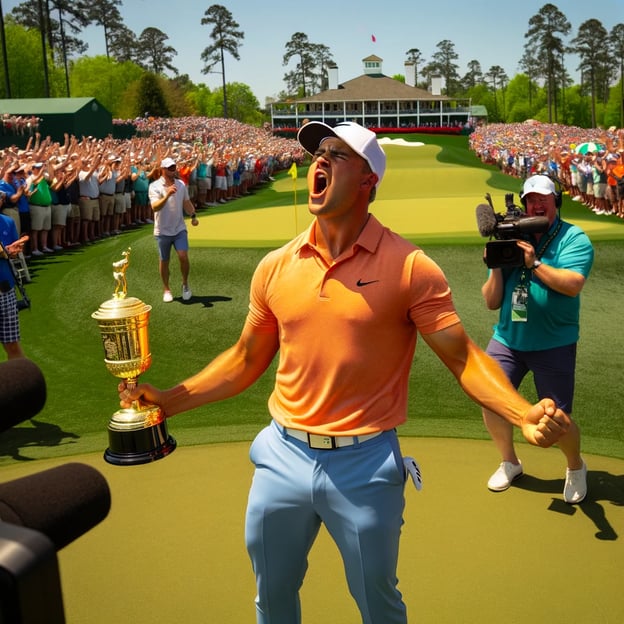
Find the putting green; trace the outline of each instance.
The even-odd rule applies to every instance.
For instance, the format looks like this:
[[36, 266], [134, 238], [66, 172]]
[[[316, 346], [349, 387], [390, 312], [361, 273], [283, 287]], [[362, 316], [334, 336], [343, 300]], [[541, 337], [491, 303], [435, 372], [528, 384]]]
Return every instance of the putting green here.
[[[484, 485], [498, 458], [491, 442], [448, 439], [402, 438], [403, 452], [419, 459], [423, 473], [424, 489], [419, 493], [408, 482], [398, 576], [411, 620], [426, 624], [479, 624], [504, 621], [509, 624], [591, 622], [619, 624], [624, 620], [624, 604], [621, 599], [622, 565], [624, 558], [624, 461], [587, 455], [589, 496], [581, 506], [567, 506], [562, 499], [564, 460], [559, 450], [518, 446], [527, 474], [505, 493], [493, 494]], [[112, 493], [112, 509], [106, 520], [59, 552], [67, 624], [149, 623], [154, 622], [254, 622], [254, 580], [244, 546], [244, 511], [252, 470], [248, 457], [248, 442], [178, 448], [171, 456], [152, 464], [130, 467], [109, 466], [99, 454], [72, 458], [98, 468], [108, 480]], [[309, 571], [302, 591], [303, 623], [352, 624], [360, 620], [345, 584], [342, 564], [333, 543], [324, 530], [311, 551]], [[3, 468], [4, 481], [59, 464], [58, 460], [35, 462]]]
[[[377, 196], [370, 209], [384, 225], [398, 233], [418, 241], [432, 241], [450, 238], [474, 243], [483, 240], [478, 233], [475, 216], [475, 206], [485, 202], [485, 193], [490, 192], [496, 212], [505, 213], [505, 191], [491, 186], [492, 170], [442, 162], [438, 159], [441, 149], [436, 145], [410, 147], [392, 144], [384, 146], [390, 165], [387, 170]], [[271, 187], [275, 200], [274, 205], [211, 215], [209, 208], [201, 212], [200, 225], [189, 230], [189, 237], [194, 244], [213, 245], [239, 245], [249, 241], [265, 246], [276, 246], [290, 239], [303, 230], [312, 222], [307, 207], [307, 184], [300, 168], [299, 178], [294, 182], [288, 175], [281, 174]], [[582, 227], [589, 235], [610, 233], [613, 237], [622, 235], [622, 221], [615, 218], [598, 218], [588, 210], [572, 217], [564, 209], [564, 218]], [[519, 205], [518, 192], [522, 185], [518, 179], [514, 200]]]

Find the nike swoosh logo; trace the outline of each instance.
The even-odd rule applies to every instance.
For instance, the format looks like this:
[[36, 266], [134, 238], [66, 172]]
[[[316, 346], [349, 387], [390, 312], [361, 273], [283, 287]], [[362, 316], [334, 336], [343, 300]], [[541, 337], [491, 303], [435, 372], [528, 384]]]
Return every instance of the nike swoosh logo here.
[[366, 286], [371, 284], [379, 282], [380, 280], [363, 281], [360, 279], [357, 280], [356, 284], [359, 288], [360, 287]]

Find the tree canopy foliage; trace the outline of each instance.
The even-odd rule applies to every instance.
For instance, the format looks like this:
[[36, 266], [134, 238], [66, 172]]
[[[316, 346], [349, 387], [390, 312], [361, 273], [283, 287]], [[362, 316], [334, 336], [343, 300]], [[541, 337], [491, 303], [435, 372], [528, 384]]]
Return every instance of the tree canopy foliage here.
[[[135, 33], [123, 23], [122, 0], [40, 0], [23, 2], [4, 17], [3, 41], [6, 52], [0, 72], [0, 97], [24, 98], [96, 95], [115, 117], [134, 117], [147, 111], [168, 110], [170, 115], [200, 115], [230, 117], [246, 123], [261, 123], [267, 119], [248, 85], [226, 81], [226, 54], [240, 62], [240, 50], [245, 34], [226, 6], [213, 4], [204, 13], [200, 24], [210, 27], [209, 44], [199, 54], [203, 73], [221, 73], [222, 88], [211, 90], [203, 83], [195, 84], [185, 75], [180, 74], [174, 63], [177, 53], [165, 32], [147, 24], [140, 34]], [[526, 43], [517, 64], [520, 72], [509, 78], [501, 66], [482, 67], [479, 59], [469, 59], [465, 76], [460, 75], [459, 55], [452, 40], [442, 39], [428, 58], [415, 46], [406, 51], [406, 60], [414, 64], [416, 86], [427, 89], [433, 75], [442, 77], [444, 94], [487, 106], [490, 121], [515, 122], [529, 118], [581, 126], [624, 126], [624, 24], [618, 22], [609, 29], [595, 18], [583, 22], [574, 33], [566, 16], [555, 4], [547, 3], [529, 19], [525, 33]], [[305, 32], [297, 31], [285, 42], [282, 64], [288, 68], [283, 77], [285, 88], [277, 99], [304, 98], [327, 89], [333, 55], [327, 44], [311, 42]], [[85, 56], [89, 44], [81, 38], [88, 25], [101, 29], [105, 52], [102, 56]], [[566, 70], [566, 58], [572, 54], [579, 56], [580, 84], [575, 84]], [[150, 103], [145, 102], [141, 86], [150, 85]]]

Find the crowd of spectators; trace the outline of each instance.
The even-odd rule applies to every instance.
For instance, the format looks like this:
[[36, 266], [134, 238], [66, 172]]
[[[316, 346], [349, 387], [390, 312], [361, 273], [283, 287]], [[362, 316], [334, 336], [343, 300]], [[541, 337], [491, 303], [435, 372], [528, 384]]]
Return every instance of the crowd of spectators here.
[[42, 119], [33, 115], [27, 116], [5, 113], [1, 117], [1, 122], [2, 134], [6, 135], [9, 134], [25, 136], [24, 135], [33, 136], [39, 129], [39, 125]]
[[[271, 179], [275, 172], [289, 168], [293, 162], [301, 163], [305, 155], [296, 140], [275, 136], [269, 127], [256, 128], [233, 120], [206, 117], [156, 118], [147, 116], [130, 121], [138, 128], [135, 138], [123, 139], [66, 136], [63, 143], [44, 138], [36, 131], [31, 134], [24, 149], [9, 146], [0, 152], [0, 211], [14, 219], [20, 236], [26, 234], [31, 238], [25, 254], [34, 256], [62, 252], [65, 248], [91, 244], [100, 239], [119, 234], [123, 229], [153, 223], [147, 193], [149, 184], [160, 175], [158, 164], [166, 157], [174, 158], [178, 166], [178, 174], [188, 186], [190, 196], [198, 210], [228, 202], [251, 192], [254, 187]], [[624, 130], [613, 128], [607, 130], [591, 129], [530, 121], [519, 124], [490, 124], [477, 127], [469, 138], [470, 147], [481, 160], [521, 179], [538, 172], [548, 173], [559, 181], [563, 191], [598, 214], [614, 214], [624, 219]], [[596, 144], [584, 153], [578, 153], [579, 147], [587, 143]]]
[[543, 123], [531, 120], [520, 124], [493, 124], [480, 126], [470, 135], [469, 142], [471, 148], [483, 162], [497, 166], [505, 173], [523, 179], [537, 173], [546, 173], [558, 181], [563, 192], [569, 194], [574, 201], [581, 202], [598, 215], [614, 215], [624, 219], [624, 129], [586, 129], [570, 126]]
[[160, 162], [169, 156], [178, 164], [178, 174], [188, 186], [190, 196], [197, 209], [226, 203], [251, 192], [254, 187], [271, 179], [276, 171], [289, 168], [294, 161], [301, 162], [305, 154], [296, 141], [273, 136], [270, 130], [249, 126], [233, 120], [193, 117], [169, 119], [145, 117], [133, 121], [137, 128], [137, 137], [122, 139], [65, 136], [63, 143], [42, 137], [39, 132], [33, 133], [24, 149], [9, 146], [0, 152], [0, 210], [15, 221], [19, 233], [31, 237], [25, 254], [37, 256], [61, 252], [66, 248], [91, 244], [100, 239], [120, 234], [123, 229], [153, 223], [147, 193], [149, 184], [160, 176]]

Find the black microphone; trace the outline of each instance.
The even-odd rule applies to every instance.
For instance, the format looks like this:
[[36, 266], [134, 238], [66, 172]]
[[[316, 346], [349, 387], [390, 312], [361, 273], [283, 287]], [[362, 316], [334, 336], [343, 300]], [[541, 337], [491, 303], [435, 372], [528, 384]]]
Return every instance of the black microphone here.
[[0, 431], [4, 431], [24, 421], [32, 418], [41, 411], [45, 404], [46, 398], [46, 384], [42, 372], [36, 364], [27, 358], [17, 358], [0, 363]]
[[482, 237], [489, 237], [493, 235], [497, 228], [498, 221], [495, 213], [492, 207], [487, 204], [479, 204], [476, 208], [476, 217], [478, 229]]
[[503, 221], [497, 224], [496, 229], [501, 232], [506, 232], [522, 234], [542, 233], [547, 231], [549, 226], [549, 221], [547, 217], [523, 217], [516, 220], [508, 222]]
[[80, 463], [70, 463], [0, 484], [0, 520], [38, 531], [48, 537], [58, 551], [105, 519], [110, 509], [111, 497], [108, 483], [102, 474], [94, 468]]

